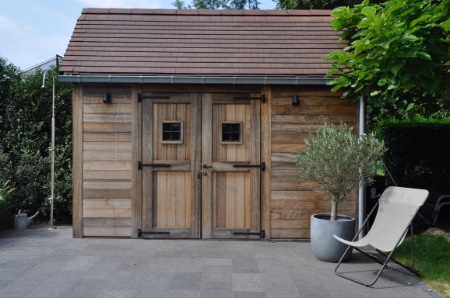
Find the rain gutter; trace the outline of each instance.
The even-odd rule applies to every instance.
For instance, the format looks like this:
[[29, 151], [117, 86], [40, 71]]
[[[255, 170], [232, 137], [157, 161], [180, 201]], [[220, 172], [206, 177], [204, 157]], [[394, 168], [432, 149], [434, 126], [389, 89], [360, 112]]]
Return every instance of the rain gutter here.
[[84, 83], [117, 83], [150, 84], [216, 84], [239, 85], [326, 85], [332, 79], [318, 76], [292, 77], [270, 76], [229, 76], [225, 77], [211, 76], [132, 76], [110, 75], [70, 75], [65, 74], [59, 75], [59, 79], [61, 82]]

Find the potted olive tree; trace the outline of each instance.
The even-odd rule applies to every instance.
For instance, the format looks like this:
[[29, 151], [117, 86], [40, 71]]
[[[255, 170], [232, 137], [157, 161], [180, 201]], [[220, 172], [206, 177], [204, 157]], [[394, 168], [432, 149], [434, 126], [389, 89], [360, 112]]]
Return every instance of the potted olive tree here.
[[[338, 206], [347, 199], [349, 195], [354, 194], [363, 183], [371, 184], [376, 173], [376, 161], [385, 151], [383, 142], [379, 141], [374, 134], [355, 135], [346, 124], [341, 124], [339, 128], [332, 124], [325, 124], [323, 128], [319, 128], [310, 140], [306, 140], [307, 147], [304, 153], [296, 155], [296, 163], [302, 179], [313, 181], [317, 183], [317, 189], [329, 192], [331, 199], [331, 214], [316, 214], [311, 216], [311, 245], [314, 255], [320, 260], [332, 262], [337, 262], [346, 249], [345, 245], [334, 239], [333, 235], [337, 235], [347, 240], [351, 240], [354, 236], [355, 230], [355, 218], [338, 214]], [[346, 256], [347, 260], [351, 253]]]

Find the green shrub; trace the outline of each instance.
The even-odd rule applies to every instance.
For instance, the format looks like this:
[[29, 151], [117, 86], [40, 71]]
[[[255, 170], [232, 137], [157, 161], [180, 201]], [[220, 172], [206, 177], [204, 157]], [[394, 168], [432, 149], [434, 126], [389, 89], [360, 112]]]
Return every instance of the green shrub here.
[[3, 230], [9, 228], [13, 226], [13, 212], [11, 207], [10, 204], [9, 198], [14, 190], [10, 185], [10, 181], [6, 181], [1, 187], [0, 185], [0, 230]]
[[[388, 120], [380, 123], [377, 129], [380, 137], [384, 140], [387, 150], [384, 156], [385, 163], [393, 178], [398, 186], [427, 189], [430, 193], [427, 203], [421, 208], [420, 215], [415, 221], [416, 226], [429, 225], [432, 221], [432, 214], [434, 209], [434, 205], [438, 197], [443, 194], [450, 194], [450, 120], [422, 120], [418, 121], [396, 120]], [[388, 177], [386, 181], [390, 185], [394, 185], [394, 182]]]
[[0, 58], [0, 136], [0, 169], [0, 183], [9, 180], [16, 191], [6, 200], [9, 206], [16, 214], [20, 208], [24, 212], [31, 214], [41, 211], [37, 220], [48, 221], [50, 212], [49, 199], [51, 192], [50, 176], [51, 158], [51, 128], [52, 106], [52, 77], [55, 77], [55, 125], [56, 129], [55, 152], [55, 183], [54, 216], [56, 223], [71, 223], [72, 197], [72, 182], [71, 171], [72, 149], [72, 124], [71, 117], [72, 89], [70, 84], [59, 82], [57, 69], [49, 70], [46, 80], [46, 89], [41, 88], [43, 75], [42, 71], [25, 77], [19, 70], [4, 59]]
[[392, 120], [381, 122], [378, 127], [379, 136], [384, 140], [387, 150], [384, 156], [385, 162], [394, 179], [399, 186], [422, 188], [427, 188], [430, 192], [441, 193], [450, 193], [450, 154], [448, 153], [450, 149], [450, 121], [446, 120], [432, 120], [408, 121]]

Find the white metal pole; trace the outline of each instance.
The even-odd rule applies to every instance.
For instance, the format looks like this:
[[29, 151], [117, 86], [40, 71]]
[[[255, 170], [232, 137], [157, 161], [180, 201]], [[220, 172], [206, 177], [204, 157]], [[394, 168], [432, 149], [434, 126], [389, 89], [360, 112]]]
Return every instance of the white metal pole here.
[[55, 196], [54, 195], [54, 176], [55, 154], [55, 78], [53, 74], [52, 77], [53, 78], [52, 85], [52, 119], [51, 126], [52, 124], [51, 139], [51, 200], [50, 221], [50, 229], [53, 229], [53, 218], [54, 200]]
[[[366, 207], [365, 188], [365, 184], [361, 184], [359, 189], [358, 204], [359, 202], [358, 215], [358, 231], [362, 227], [365, 220], [366, 215], [365, 212]], [[366, 133], [366, 107], [365, 100], [364, 96], [361, 96], [359, 100], [359, 134], [360, 136]], [[365, 231], [361, 231], [359, 235], [359, 239], [362, 239], [365, 235]]]

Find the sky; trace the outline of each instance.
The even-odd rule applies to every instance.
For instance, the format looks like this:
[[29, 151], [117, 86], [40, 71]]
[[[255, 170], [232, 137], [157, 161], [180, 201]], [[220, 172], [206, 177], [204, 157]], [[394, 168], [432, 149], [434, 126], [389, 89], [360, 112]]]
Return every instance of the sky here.
[[[165, 8], [174, 9], [173, 0], [2, 0], [0, 12], [0, 56], [21, 69], [24, 70], [49, 59], [54, 58], [56, 54], [63, 57], [77, 20], [84, 8]], [[273, 0], [259, 0], [261, 9], [274, 9], [276, 4]], [[192, 0], [185, 0], [186, 5]]]

